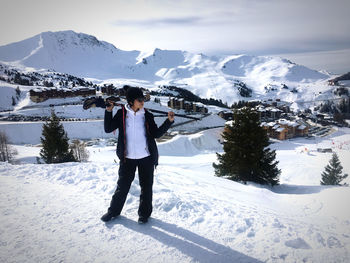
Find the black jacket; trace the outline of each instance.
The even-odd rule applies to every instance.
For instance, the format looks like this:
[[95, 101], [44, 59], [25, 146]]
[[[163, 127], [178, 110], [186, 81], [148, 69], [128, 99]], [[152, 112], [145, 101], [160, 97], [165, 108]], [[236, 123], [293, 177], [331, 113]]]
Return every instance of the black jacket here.
[[[104, 122], [104, 129], [107, 134], [117, 129], [119, 129], [117, 148], [116, 152], [118, 157], [121, 161], [125, 161], [126, 155], [126, 132], [125, 126], [126, 114], [127, 110], [123, 107], [119, 109], [112, 119], [112, 112], [105, 111]], [[145, 119], [146, 137], [149, 151], [154, 165], [157, 166], [159, 157], [158, 150], [156, 143], [155, 138], [160, 138], [170, 127], [174, 122], [170, 122], [168, 117], [160, 127], [157, 127], [156, 123], [155, 123], [153, 114], [145, 109]]]

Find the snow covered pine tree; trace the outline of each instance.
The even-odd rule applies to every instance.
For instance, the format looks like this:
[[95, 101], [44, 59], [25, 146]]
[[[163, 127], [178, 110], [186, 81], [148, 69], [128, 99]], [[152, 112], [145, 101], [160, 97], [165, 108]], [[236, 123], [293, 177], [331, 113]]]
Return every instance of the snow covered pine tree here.
[[342, 175], [342, 170], [343, 168], [338, 157], [336, 153], [333, 153], [332, 157], [328, 164], [325, 168], [325, 170], [322, 174], [322, 180], [320, 181], [321, 185], [340, 185], [340, 182], [349, 176], [346, 174]]
[[257, 113], [248, 107], [244, 107], [234, 112], [234, 120], [231, 125], [226, 125], [223, 135], [224, 141], [224, 154], [217, 154], [219, 164], [212, 163], [215, 170], [215, 175], [218, 176], [225, 177], [234, 181], [240, 181], [245, 183], [248, 181], [255, 182], [261, 184], [268, 184], [275, 185], [279, 183], [279, 178], [280, 171], [277, 166], [278, 162], [275, 159], [276, 155], [275, 151], [268, 148], [269, 144], [269, 139], [265, 131], [260, 125], [259, 117]]
[[47, 163], [55, 163], [70, 162], [75, 161], [72, 150], [69, 150], [68, 138], [66, 133], [62, 124], [60, 124], [59, 120], [54, 111], [52, 111], [50, 120], [43, 125], [41, 141], [43, 147], [40, 151], [40, 157]]

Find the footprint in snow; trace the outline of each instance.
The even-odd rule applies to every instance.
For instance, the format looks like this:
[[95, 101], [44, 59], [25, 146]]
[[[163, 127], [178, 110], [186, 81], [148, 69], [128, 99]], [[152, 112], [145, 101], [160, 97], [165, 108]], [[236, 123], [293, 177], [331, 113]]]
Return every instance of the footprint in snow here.
[[255, 237], [255, 234], [254, 230], [251, 230], [247, 235], [247, 237], [252, 238], [250, 237]]
[[192, 224], [195, 225], [193, 224], [198, 224], [204, 222], [204, 218], [203, 217], [199, 217], [195, 220], [194, 221]]
[[236, 229], [237, 234], [238, 233], [242, 233], [246, 231], [247, 229], [247, 227], [245, 226], [243, 226]]
[[92, 169], [91, 167], [88, 171], [88, 173], [96, 173], [96, 169], [94, 166]]
[[330, 248], [339, 248], [343, 247], [341, 243], [336, 237], [332, 236], [330, 236], [327, 240], [327, 246]]
[[280, 223], [278, 219], [275, 219], [273, 224], [271, 225], [275, 228], [285, 228], [285, 226], [281, 223]]
[[253, 223], [254, 219], [252, 218], [248, 218], [244, 219], [246, 223], [247, 227], [251, 227]]
[[326, 247], [326, 243], [325, 240], [320, 233], [317, 233], [316, 236], [316, 238], [318, 242], [319, 243], [324, 247]]
[[[245, 221], [245, 225], [243, 226], [238, 227], [236, 230], [237, 233], [242, 233], [244, 232], [252, 226], [254, 219], [252, 218], [245, 218], [244, 221]], [[252, 232], [248, 233], [248, 237], [252, 237], [256, 234], [255, 233], [251, 231]]]
[[296, 249], [311, 249], [310, 245], [304, 240], [301, 238], [296, 238], [298, 239], [289, 240], [285, 242], [285, 244], [288, 248], [289, 247]]

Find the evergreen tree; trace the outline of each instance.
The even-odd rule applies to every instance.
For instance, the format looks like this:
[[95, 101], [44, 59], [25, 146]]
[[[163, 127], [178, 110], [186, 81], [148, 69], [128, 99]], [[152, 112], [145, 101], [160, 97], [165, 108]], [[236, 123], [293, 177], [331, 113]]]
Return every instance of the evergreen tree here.
[[223, 176], [234, 181], [241, 181], [245, 183], [249, 181], [255, 182], [261, 184], [266, 184], [275, 185], [279, 183], [279, 178], [280, 171], [277, 166], [278, 162], [275, 159], [276, 153], [268, 147], [270, 143], [266, 132], [260, 125], [258, 113], [249, 108], [245, 107], [240, 110], [235, 110], [233, 125], [226, 125], [223, 135], [224, 141], [224, 154], [217, 154], [219, 162], [218, 164], [213, 163], [216, 176]]
[[53, 83], [45, 80], [43, 82], [43, 86], [48, 87], [53, 87], [54, 86]]
[[340, 185], [340, 182], [349, 176], [346, 174], [342, 175], [342, 170], [343, 168], [336, 153], [333, 153], [332, 157], [328, 164], [325, 168], [325, 170], [322, 174], [322, 180], [320, 181], [321, 185]]
[[60, 124], [59, 120], [54, 111], [52, 111], [50, 120], [43, 125], [41, 141], [43, 147], [40, 152], [40, 157], [47, 163], [58, 163], [75, 161], [72, 150], [69, 150], [68, 138], [66, 133], [62, 124]]

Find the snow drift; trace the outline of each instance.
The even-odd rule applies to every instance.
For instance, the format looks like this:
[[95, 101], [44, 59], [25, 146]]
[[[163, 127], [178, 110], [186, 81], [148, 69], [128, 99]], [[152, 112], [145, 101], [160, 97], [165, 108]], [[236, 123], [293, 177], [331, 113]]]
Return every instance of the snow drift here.
[[[320, 172], [331, 154], [314, 152], [309, 154], [300, 152], [300, 147], [312, 149], [318, 144], [330, 147], [337, 152], [345, 168], [345, 172], [349, 172], [350, 166], [346, 161], [349, 156], [349, 134], [346, 128], [327, 138], [320, 138], [313, 142], [303, 139], [288, 141], [274, 145], [282, 171], [281, 179], [282, 185], [271, 188], [252, 184], [244, 185], [214, 176], [212, 162], [216, 162], [215, 149], [216, 130], [175, 138], [159, 145], [161, 153], [160, 162], [155, 174], [152, 217], [147, 225], [137, 225], [137, 214], [140, 191], [137, 177], [132, 185], [121, 216], [106, 225], [99, 218], [106, 210], [116, 186], [118, 163], [114, 163], [115, 147], [102, 145], [89, 147], [90, 159], [88, 163], [39, 164], [25, 163], [18, 165], [0, 163], [0, 197], [3, 201], [0, 207], [0, 258], [5, 262], [32, 262], [65, 261], [104, 262], [230, 262], [321, 262], [349, 262], [350, 236], [350, 216], [348, 208], [349, 187], [333, 187], [319, 186]], [[17, 148], [23, 158], [25, 154], [37, 154], [35, 147], [25, 147], [29, 151], [33, 148], [32, 153], [25, 153], [25, 148]], [[295, 171], [295, 164], [308, 166], [308, 170]], [[202, 145], [213, 143], [213, 151], [207, 151]], [[196, 155], [183, 154], [188, 151]]]

